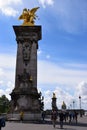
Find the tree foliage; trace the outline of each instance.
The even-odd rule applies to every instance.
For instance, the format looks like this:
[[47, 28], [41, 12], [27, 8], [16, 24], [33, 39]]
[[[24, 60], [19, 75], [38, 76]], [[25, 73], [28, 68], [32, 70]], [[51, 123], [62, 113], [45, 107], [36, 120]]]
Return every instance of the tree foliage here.
[[0, 113], [7, 113], [9, 109], [9, 106], [10, 102], [6, 96], [4, 95], [3, 94], [0, 98]]

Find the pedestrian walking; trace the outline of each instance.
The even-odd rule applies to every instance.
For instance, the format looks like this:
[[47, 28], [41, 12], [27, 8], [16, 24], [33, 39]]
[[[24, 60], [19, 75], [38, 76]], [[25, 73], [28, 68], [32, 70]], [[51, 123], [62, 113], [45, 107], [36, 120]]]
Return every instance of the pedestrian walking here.
[[70, 110], [69, 115], [69, 124], [71, 124], [72, 118], [72, 112]]
[[45, 111], [42, 111], [42, 119], [44, 123], [45, 114]]
[[5, 127], [6, 123], [5, 124], [5, 119], [4, 118], [0, 118], [0, 130], [1, 130], [2, 127]]
[[63, 126], [64, 115], [62, 111], [59, 113], [59, 115], [60, 127], [62, 130]]
[[77, 123], [78, 113], [75, 111], [75, 119], [77, 125]]
[[53, 125], [54, 129], [56, 125], [57, 116], [57, 113], [54, 109], [53, 111], [52, 109], [51, 118]]

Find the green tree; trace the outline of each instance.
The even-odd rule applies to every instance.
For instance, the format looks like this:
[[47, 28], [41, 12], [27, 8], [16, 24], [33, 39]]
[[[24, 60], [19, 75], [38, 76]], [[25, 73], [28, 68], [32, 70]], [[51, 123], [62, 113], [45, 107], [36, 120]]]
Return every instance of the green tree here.
[[9, 109], [9, 106], [10, 102], [6, 96], [4, 95], [3, 94], [0, 98], [0, 113], [7, 113]]

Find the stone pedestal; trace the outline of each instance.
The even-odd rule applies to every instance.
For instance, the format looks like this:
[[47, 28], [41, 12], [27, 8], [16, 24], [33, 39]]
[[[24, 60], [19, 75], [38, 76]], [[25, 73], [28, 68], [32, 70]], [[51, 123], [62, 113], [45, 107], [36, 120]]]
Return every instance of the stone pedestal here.
[[56, 105], [56, 98], [52, 98], [52, 110], [58, 110], [57, 106]]
[[55, 93], [53, 93], [52, 102], [52, 110], [53, 110], [57, 111], [58, 109], [56, 103], [57, 98], [56, 97]]
[[[38, 114], [39, 115], [40, 113], [41, 112], [40, 107], [41, 102], [40, 101], [40, 95], [37, 90], [37, 58], [38, 40], [42, 39], [41, 38], [41, 26], [13, 26], [14, 31], [16, 35], [17, 47], [17, 55], [16, 66], [15, 83], [15, 87], [11, 94], [11, 111], [14, 113], [18, 113], [22, 111], [27, 114], [28, 113], [29, 115], [33, 115], [32, 118]], [[39, 116], [36, 118], [41, 117]]]

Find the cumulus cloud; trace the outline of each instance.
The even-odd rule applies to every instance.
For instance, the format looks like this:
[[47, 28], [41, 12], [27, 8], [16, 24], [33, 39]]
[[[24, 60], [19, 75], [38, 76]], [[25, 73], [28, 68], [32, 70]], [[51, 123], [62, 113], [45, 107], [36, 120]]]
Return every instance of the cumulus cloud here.
[[[57, 101], [57, 105], [60, 110], [63, 100], [66, 104], [68, 109], [69, 108], [79, 108], [79, 95], [82, 95], [82, 99], [84, 99], [84, 102], [81, 103], [83, 103], [82, 108], [86, 108], [87, 107], [86, 103], [87, 104], [87, 86], [86, 80], [87, 78], [87, 73], [86, 71], [87, 69], [83, 70], [84, 66], [86, 67], [86, 65], [80, 64], [76, 64], [76, 67], [75, 64], [71, 64], [71, 68], [69, 63], [65, 64], [65, 66], [58, 65], [56, 62], [56, 64], [52, 62], [52, 63], [48, 61], [38, 61], [38, 84], [44, 84], [42, 85], [47, 87], [45, 87], [45, 91], [43, 93], [44, 95], [45, 109], [51, 109], [51, 105], [52, 99], [51, 101], [52, 95], [53, 91], [54, 92], [56, 93]], [[51, 87], [50, 87], [50, 91], [47, 86], [52, 86], [53, 86], [51, 90]], [[84, 80], [86, 82], [81, 82]], [[73, 105], [73, 101], [75, 102]], [[76, 69], [77, 68], [79, 69]], [[56, 86], [58, 87], [55, 87]]]
[[46, 5], [53, 5], [54, 1], [55, 0], [38, 0], [41, 5], [42, 3], [42, 5], [45, 9]]
[[[59, 87], [57, 87], [53, 89], [55, 90], [53, 91], [49, 91], [51, 90], [44, 91], [44, 100], [45, 104], [44, 102], [45, 108], [46, 109], [52, 109], [52, 105], [51, 107], [52, 101], [52, 97], [53, 95], [52, 96], [53, 92], [56, 94], [57, 101], [56, 99], [56, 104], [59, 110], [60, 108], [61, 110], [61, 106], [64, 100], [65, 103], [67, 108], [71, 107], [70, 106], [71, 103], [72, 105], [73, 100], [73, 96], [71, 95], [66, 91], [65, 91]], [[68, 99], [68, 100], [67, 101], [67, 99]]]
[[45, 91], [44, 92], [44, 109], [51, 109], [51, 104], [52, 92], [49, 90]]
[[4, 69], [0, 68], [0, 75], [3, 75], [3, 70]]
[[8, 16], [16, 16], [18, 13], [19, 12], [10, 7], [8, 7], [4, 9], [4, 12], [2, 9], [2, 13]]
[[1, 96], [5, 94], [4, 91], [5, 90], [0, 89], [0, 96]]
[[2, 13], [3, 14], [7, 16], [16, 16], [18, 13], [18, 11], [16, 7], [17, 6], [20, 4], [22, 4], [22, 0], [15, 0], [17, 1], [11, 0], [3, 0], [5, 1], [0, 0], [0, 10]]
[[16, 65], [15, 61], [16, 63], [15, 56], [14, 56], [7, 54], [0, 54], [0, 96], [4, 94], [5, 94], [8, 99], [10, 99], [10, 95], [9, 95], [11, 92], [14, 86], [15, 76], [15, 63]]
[[[3, 82], [13, 81], [12, 82], [14, 81], [15, 73], [15, 68], [16, 64], [15, 61], [16, 63], [15, 56], [13, 56], [6, 54], [0, 54], [0, 80]], [[6, 84], [6, 86], [7, 86], [7, 85]]]
[[[57, 97], [57, 104], [58, 108], [61, 108], [62, 103], [64, 100], [68, 108], [71, 102], [72, 104], [73, 100], [77, 100], [76, 101], [78, 105], [79, 99], [78, 101], [78, 96], [81, 95], [83, 100], [83, 104], [85, 108], [85, 102], [87, 105], [87, 85], [86, 81], [87, 77], [87, 73], [86, 70], [81, 69], [81, 65], [77, 65], [76, 63], [76, 67], [80, 67], [80, 71], [78, 68], [78, 70], [70, 68], [68, 69], [65, 64], [65, 66], [61, 66], [56, 63], [56, 64], [52, 62], [52, 63], [48, 61], [40, 61], [39, 59], [38, 64], [38, 84], [40, 85], [42, 84], [52, 85], [54, 86], [53, 92], [51, 89], [50, 91], [48, 88], [45, 88], [44, 92], [41, 91], [41, 89], [39, 89], [44, 95], [45, 109], [50, 109], [51, 107], [51, 103], [52, 93], [55, 92]], [[0, 56], [0, 91], [0, 96], [4, 94], [10, 99], [9, 93], [10, 94], [14, 87], [15, 75], [15, 71], [16, 63], [15, 56], [2, 54]], [[70, 94], [70, 89], [71, 91], [74, 87], [74, 90], [76, 93], [74, 97], [72, 96], [74, 95]], [[64, 87], [68, 88], [69, 86], [69, 89], [64, 89], [60, 87], [62, 86], [58, 86], [58, 84], [62, 84], [66, 85]], [[80, 84], [76, 86], [79, 82]], [[83, 81], [84, 79], [84, 82], [80, 82]], [[74, 66], [75, 68], [75, 63]], [[82, 67], [83, 69], [83, 64]], [[56, 87], [55, 85], [56, 83]], [[70, 64], [69, 65], [70, 67]], [[79, 108], [79, 105], [78, 106]]]
[[80, 69], [77, 70], [73, 68], [72, 70], [72, 68], [68, 68], [63, 66], [58, 65], [58, 63], [55, 63], [47, 61], [38, 61], [38, 80], [40, 84], [57, 84], [55, 83], [59, 84], [63, 83], [64, 84], [73, 84], [75, 88], [75, 85], [84, 80], [86, 81], [87, 75], [87, 74], [86, 70], [81, 70], [81, 66], [79, 65], [77, 66], [80, 66]]
[[52, 109], [51, 102], [52, 104], [52, 96], [53, 92], [55, 92], [57, 100], [56, 102], [58, 109], [61, 109], [61, 106], [63, 102], [64, 101], [66, 105], [67, 109], [73, 108], [76, 109], [80, 109], [80, 103], [79, 96], [81, 96], [81, 108], [86, 110], [87, 108], [87, 82], [81, 82], [81, 84], [80, 82], [76, 88], [76, 90], [75, 90], [73, 95], [71, 94], [69, 94], [71, 93], [60, 88], [62, 87], [59, 86], [54, 88], [54, 91], [49, 90], [45, 91], [44, 92], [44, 103], [45, 109]]
[[[87, 109], [87, 82], [85, 81], [83, 81], [79, 83], [76, 90], [75, 96], [79, 98], [80, 95], [81, 97], [81, 107]], [[78, 107], [79, 107], [79, 106], [78, 105]]]
[[10, 81], [8, 81], [6, 91], [5, 89], [5, 94], [8, 99], [10, 100], [11, 98], [11, 96], [9, 95], [12, 91], [14, 87], [14, 83]]
[[[0, 68], [10, 68], [11, 69], [15, 67], [16, 61], [16, 56], [14, 55], [15, 56], [8, 54], [0, 54]], [[1, 71], [2, 71], [2, 70], [1, 69]], [[0, 71], [0, 73], [1, 73], [1, 72]]]
[[3, 81], [0, 81], [0, 85], [4, 84], [3, 83]]
[[0, 86], [0, 98], [2, 95], [6, 95], [6, 96], [10, 101], [11, 97], [10, 94], [12, 91], [14, 87], [14, 85], [12, 81], [7, 81], [6, 83], [3, 79], [3, 82]]

